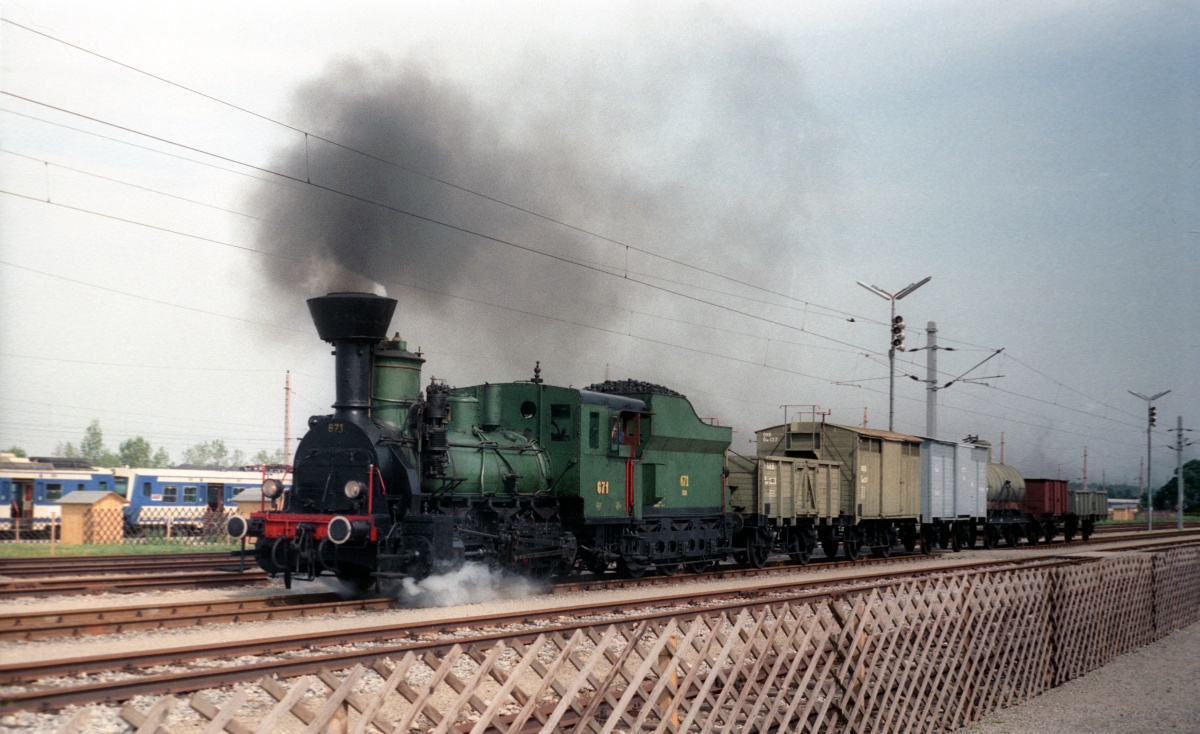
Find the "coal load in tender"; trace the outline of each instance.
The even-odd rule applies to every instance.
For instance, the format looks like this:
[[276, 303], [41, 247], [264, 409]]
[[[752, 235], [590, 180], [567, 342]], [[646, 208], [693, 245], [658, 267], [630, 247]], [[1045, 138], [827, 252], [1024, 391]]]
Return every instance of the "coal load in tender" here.
[[628, 379], [619, 381], [609, 380], [588, 386], [584, 389], [588, 391], [610, 394], [658, 394], [679, 397], [687, 397], [666, 387], [652, 383]]

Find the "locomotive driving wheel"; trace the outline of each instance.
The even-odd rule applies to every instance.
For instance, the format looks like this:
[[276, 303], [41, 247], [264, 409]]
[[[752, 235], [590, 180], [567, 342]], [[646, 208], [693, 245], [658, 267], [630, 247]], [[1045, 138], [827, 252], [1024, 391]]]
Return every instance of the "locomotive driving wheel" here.
[[645, 575], [648, 569], [647, 564], [623, 558], [618, 562], [618, 568], [623, 575], [629, 578], [637, 579]]
[[363, 596], [375, 586], [376, 580], [369, 568], [353, 565], [346, 565], [336, 569], [336, 576], [338, 580], [347, 586], [354, 596]]

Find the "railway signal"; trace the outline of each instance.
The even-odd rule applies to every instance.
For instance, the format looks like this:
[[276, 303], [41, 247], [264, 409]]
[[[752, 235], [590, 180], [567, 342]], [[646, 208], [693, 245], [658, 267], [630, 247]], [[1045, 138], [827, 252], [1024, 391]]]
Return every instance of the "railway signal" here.
[[[904, 323], [902, 318], [895, 314], [896, 302], [908, 295], [931, 280], [933, 276], [928, 276], [921, 280], [913, 283], [894, 293], [889, 292], [875, 285], [869, 285], [860, 281], [856, 281], [861, 287], [890, 302], [891, 306], [891, 317], [892, 339], [888, 353], [889, 359], [889, 412], [888, 431], [894, 431], [894, 397], [895, 375], [895, 353], [903, 350], [903, 331]], [[898, 323], [900, 332], [896, 331]], [[898, 335], [899, 343], [896, 342]]]
[[1146, 479], [1147, 531], [1152, 530], [1153, 524], [1152, 488], [1151, 475], [1151, 439], [1152, 429], [1156, 421], [1156, 410], [1152, 404], [1156, 400], [1172, 391], [1167, 389], [1150, 397], [1133, 391], [1128, 391], [1134, 396], [1146, 401], [1148, 409], [1147, 413], [1148, 419], [1146, 431], [1147, 441], [1146, 468]]
[[898, 351], [905, 351], [904, 345], [905, 333], [904, 329], [906, 324], [902, 316], [898, 315], [893, 318], [891, 332], [892, 330], [892, 339], [891, 344], [892, 348]]

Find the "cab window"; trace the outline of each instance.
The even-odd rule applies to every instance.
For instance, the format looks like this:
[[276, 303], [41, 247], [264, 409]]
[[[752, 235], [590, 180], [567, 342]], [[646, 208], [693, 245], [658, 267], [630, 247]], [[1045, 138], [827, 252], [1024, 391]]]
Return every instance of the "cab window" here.
[[597, 412], [589, 412], [589, 438], [588, 442], [591, 449], [600, 449], [600, 414]]
[[571, 423], [572, 413], [570, 404], [551, 404], [551, 441], [567, 441], [571, 440]]

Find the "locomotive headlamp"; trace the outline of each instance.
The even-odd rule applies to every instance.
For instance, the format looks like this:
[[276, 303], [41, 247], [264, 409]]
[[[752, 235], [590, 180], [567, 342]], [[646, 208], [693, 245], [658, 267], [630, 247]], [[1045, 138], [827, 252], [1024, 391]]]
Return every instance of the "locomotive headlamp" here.
[[262, 490], [263, 495], [269, 499], [276, 499], [283, 493], [283, 486], [280, 481], [273, 479], [267, 479], [263, 481]]
[[357, 480], [348, 480], [344, 486], [344, 495], [352, 500], [360, 496], [363, 492], [365, 488], [364, 484]]

